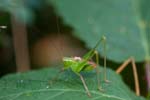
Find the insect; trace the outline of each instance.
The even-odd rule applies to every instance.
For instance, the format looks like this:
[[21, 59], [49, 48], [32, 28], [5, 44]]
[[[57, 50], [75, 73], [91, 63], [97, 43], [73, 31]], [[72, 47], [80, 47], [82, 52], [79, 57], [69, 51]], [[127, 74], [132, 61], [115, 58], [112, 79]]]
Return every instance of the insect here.
[[[80, 73], [80, 72], [85, 71], [87, 71], [96, 70], [97, 78], [97, 82], [98, 86], [97, 86], [99, 91], [103, 91], [103, 89], [100, 84], [99, 71], [99, 66], [98, 68], [99, 63], [99, 59], [98, 52], [97, 53], [96, 49], [100, 44], [101, 43], [103, 44], [104, 58], [104, 80], [107, 84], [108, 83], [111, 81], [107, 80], [106, 71], [106, 37], [104, 36], [103, 35], [101, 39], [100, 37], [100, 40], [96, 43], [95, 47], [86, 54], [81, 58], [82, 57], [63, 57], [63, 59], [62, 60], [64, 65], [62, 71], [69, 69], [70, 69], [78, 76], [79, 76], [83, 84], [85, 90], [88, 96], [91, 97], [91, 94], [89, 90], [83, 77]], [[137, 71], [134, 58], [132, 57], [128, 59], [116, 70], [117, 75], [118, 74], [121, 73], [128, 64], [130, 63], [132, 64], [134, 79], [135, 83], [135, 87], [136, 95], [139, 96], [140, 94], [139, 82], [138, 77]], [[96, 63], [92, 61], [91, 60], [91, 59], [94, 55], [96, 58]]]
[[[98, 44], [103, 43], [104, 49], [104, 53], [106, 53], [106, 37], [104, 36], [102, 36], [93, 49], [88, 52], [88, 53], [83, 56], [83, 58], [79, 57], [63, 57], [63, 63], [64, 65], [63, 70], [66, 70], [70, 68], [75, 74], [79, 76], [82, 82], [88, 96], [91, 97], [91, 94], [82, 75], [81, 76], [80, 72], [85, 71], [90, 71], [95, 69], [97, 74], [97, 79], [98, 87], [99, 91], [103, 91], [102, 87], [100, 85], [99, 74], [99, 70], [98, 66], [99, 62], [98, 51], [97, 53], [96, 48], [100, 45]], [[89, 60], [95, 55], [96, 59], [96, 63], [92, 61]], [[104, 58], [104, 64], [105, 72], [106, 70], [106, 55]], [[105, 74], [104, 76], [105, 82], [109, 82], [106, 78], [106, 72], [104, 74]]]
[[[86, 92], [89, 97], [91, 97], [91, 94], [89, 90], [83, 77], [80, 73], [80, 72], [85, 71], [90, 71], [95, 69], [96, 70], [97, 78], [97, 85], [98, 85], [97, 87], [99, 91], [103, 91], [103, 89], [100, 84], [100, 80], [99, 75], [100, 72], [98, 67], [99, 63], [99, 59], [98, 52], [97, 53], [96, 49], [99, 45], [101, 43], [103, 44], [104, 58], [104, 80], [105, 82], [109, 82], [111, 81], [107, 80], [106, 71], [106, 37], [104, 36], [102, 36], [98, 41], [93, 49], [92, 49], [81, 58], [82, 57], [63, 57], [62, 60], [64, 66], [63, 67], [61, 71], [59, 72], [63, 72], [65, 70], [70, 69], [78, 76], [79, 76], [82, 82]], [[58, 33], [61, 33], [60, 30], [58, 18], [56, 15], [56, 24], [58, 31]], [[91, 59], [95, 54], [96, 59], [96, 63], [92, 61], [90, 61]], [[54, 80], [58, 78], [57, 77], [60, 75], [57, 75], [54, 79]]]
[[[89, 90], [83, 77], [80, 73], [80, 72], [85, 71], [89, 71], [96, 70], [97, 78], [97, 82], [98, 86], [97, 87], [99, 91], [103, 91], [103, 89], [100, 84], [100, 82], [99, 73], [100, 73], [98, 65], [99, 65], [99, 59], [98, 52], [96, 50], [98, 46], [102, 43], [103, 45], [104, 61], [104, 80], [107, 84], [108, 83], [111, 81], [107, 80], [106, 67], [106, 37], [104, 36], [102, 36], [98, 41], [92, 50], [91, 50], [87, 53], [81, 58], [82, 57], [64, 57], [63, 56], [62, 61], [64, 65], [61, 71], [61, 72], [65, 70], [70, 69], [78, 76], [79, 76], [81, 80], [85, 90], [88, 96], [91, 97], [91, 94]], [[136, 95], [139, 96], [140, 94], [139, 82], [138, 77], [135, 61], [133, 57], [131, 57], [128, 59], [120, 66], [118, 68], [116, 71], [117, 74], [121, 73], [128, 64], [131, 63], [132, 65], [134, 78], [135, 86]], [[56, 18], [57, 23], [56, 21], [58, 32], [59, 34], [60, 32], [60, 28], [58, 24], [58, 18]], [[96, 63], [92, 61], [91, 60], [92, 56], [93, 57], [95, 56], [96, 58]], [[55, 79], [59, 76], [57, 75], [54, 79]]]

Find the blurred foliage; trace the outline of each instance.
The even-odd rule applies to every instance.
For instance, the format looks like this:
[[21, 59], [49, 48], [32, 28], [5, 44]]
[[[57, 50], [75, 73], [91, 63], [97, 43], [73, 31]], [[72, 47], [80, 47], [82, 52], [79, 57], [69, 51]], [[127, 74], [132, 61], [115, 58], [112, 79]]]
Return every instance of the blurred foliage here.
[[10, 38], [7, 34], [3, 33], [0, 32], [0, 49], [1, 47], [4, 48], [10, 48], [12, 44], [11, 42], [12, 42]]
[[19, 21], [27, 23], [31, 23], [34, 19], [34, 11], [35, 9], [39, 9], [44, 1], [42, 3], [41, 0], [1, 0], [0, 7], [0, 11], [2, 11], [7, 12], [16, 17]]
[[[107, 38], [107, 57], [111, 60], [118, 62], [120, 62], [124, 61], [130, 57], [132, 56], [134, 57], [136, 61], [141, 61], [150, 60], [150, 46], [149, 48], [150, 39], [149, 30], [150, 10], [148, 7], [150, 3], [150, 1], [146, 0], [98, 0], [49, 0], [50, 2], [53, 6], [58, 14], [59, 15], [63, 17], [65, 23], [68, 25], [72, 26], [74, 30], [74, 35], [78, 37], [84, 41], [88, 47], [92, 48], [93, 46], [99, 38], [104, 34]], [[98, 50], [103, 55], [102, 49], [100, 46]]]
[[[9, 18], [8, 14], [6, 14], [0, 13], [0, 26], [5, 26], [7, 27], [9, 24]], [[5, 39], [4, 35], [7, 36], [5, 34], [6, 28], [2, 28], [0, 27], [0, 47], [3, 46], [5, 46], [5, 43], [2, 41]], [[7, 40], [9, 41], [8, 38]], [[7, 42], [7, 41], [6, 40], [6, 42]]]
[[150, 100], [150, 94], [149, 92], [146, 100]]
[[[3, 13], [5, 12], [1, 13], [0, 14], [0, 26], [5, 26], [9, 25], [9, 17], [8, 13]], [[2, 33], [2, 28], [1, 31]]]

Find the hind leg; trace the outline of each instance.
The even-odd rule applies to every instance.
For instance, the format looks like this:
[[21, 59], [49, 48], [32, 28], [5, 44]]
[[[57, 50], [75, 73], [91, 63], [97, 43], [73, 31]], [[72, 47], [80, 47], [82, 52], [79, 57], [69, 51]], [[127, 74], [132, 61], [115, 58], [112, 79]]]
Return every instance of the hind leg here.
[[136, 95], [138, 95], [139, 97], [140, 93], [139, 82], [138, 75], [136, 67], [135, 61], [133, 57], [132, 57], [128, 59], [116, 70], [116, 74], [117, 72], [118, 74], [122, 72], [125, 67], [130, 63], [132, 64], [133, 72], [135, 84], [135, 87]]

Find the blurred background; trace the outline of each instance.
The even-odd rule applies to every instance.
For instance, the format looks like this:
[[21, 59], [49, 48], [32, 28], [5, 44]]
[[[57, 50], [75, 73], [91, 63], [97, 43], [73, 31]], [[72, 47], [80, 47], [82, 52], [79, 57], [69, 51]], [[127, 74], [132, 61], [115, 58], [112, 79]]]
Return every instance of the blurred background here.
[[[131, 56], [135, 57], [136, 62], [139, 75], [141, 91], [143, 96], [147, 96], [148, 93], [147, 76], [144, 65], [149, 65], [149, 52], [150, 47], [148, 47], [148, 53], [145, 52], [142, 46], [141, 37], [138, 33], [143, 29], [147, 35], [148, 39], [150, 38], [149, 31], [149, 19], [148, 7], [149, 1], [145, 0], [142, 2], [138, 0], [134, 3], [129, 1], [130, 0], [124, 1], [123, 0], [114, 2], [109, 0], [103, 0], [99, 1], [95, 0], [93, 2], [89, 0], [88, 1], [84, 0], [74, 2], [66, 0], [59, 2], [52, 0], [1, 0], [0, 7], [0, 77], [10, 73], [22, 72], [45, 67], [49, 67], [53, 65], [61, 63], [62, 56], [82, 56], [89, 50], [94, 46], [96, 40], [104, 33], [108, 38], [108, 57], [107, 64], [111, 69], [116, 70], [121, 63]], [[129, 86], [130, 88], [134, 90], [134, 83], [133, 79], [129, 79], [129, 77], [133, 77], [133, 74], [131, 64], [129, 64], [127, 68], [122, 73], [124, 80]], [[138, 20], [138, 16], [135, 13], [139, 14], [141, 12], [142, 21], [138, 22], [141, 24], [134, 23]], [[135, 5], [138, 5], [140, 9], [136, 9]], [[150, 41], [146, 41], [148, 46]], [[100, 60], [103, 60], [103, 55], [102, 55]], [[148, 25], [148, 28], [145, 28], [145, 25]], [[136, 28], [139, 24], [140, 28]], [[104, 5], [103, 8], [99, 6]], [[93, 34], [97, 34], [98, 32], [98, 36]], [[99, 51], [102, 52], [101, 48]], [[99, 62], [102, 64], [104, 62]], [[142, 31], [142, 35], [144, 32]], [[132, 11], [135, 10], [135, 12]]]
[[[32, 7], [28, 10], [31, 10], [32, 14], [34, 14], [34, 17], [30, 17], [30, 19], [28, 19], [24, 18], [26, 22], [22, 22], [23, 18], [19, 20], [13, 19], [12, 18], [12, 17], [8, 12], [1, 10], [0, 15], [0, 24], [1, 28], [0, 32], [1, 54], [0, 52], [1, 61], [0, 59], [1, 68], [1, 72], [0, 74], [3, 75], [7, 73], [19, 71], [24, 71], [36, 68], [48, 67], [49, 66], [61, 62], [61, 60], [62, 56], [66, 55], [67, 56], [78, 56], [82, 55], [87, 51], [84, 46], [84, 43], [82, 42], [78, 39], [74, 37], [71, 33], [72, 30], [71, 27], [63, 25], [62, 20], [54, 11], [51, 5], [48, 4], [44, 1], [31, 1], [27, 0], [27, 6]], [[17, 64], [16, 62], [17, 58], [15, 53], [17, 53], [16, 47], [17, 48], [18, 48], [20, 54], [18, 55], [19, 59], [25, 65], [20, 65], [26, 68], [16, 69]], [[3, 28], [3, 26], [5, 26], [8, 28]], [[31, 16], [30, 13], [29, 15], [25, 15], [27, 16]], [[26, 24], [28, 25], [23, 25], [21, 24]], [[12, 25], [12, 24], [16, 24], [17, 25]], [[26, 53], [27, 54], [22, 54], [22, 53]], [[11, 6], [11, 2], [9, 2], [10, 4]], [[25, 47], [22, 45], [26, 45]], [[26, 66], [30, 66], [29, 68]], [[19, 10], [18, 13], [20, 13]], [[25, 56], [28, 55], [28, 57]], [[12, 33], [15, 32], [14, 34]], [[22, 49], [24, 48], [25, 50]]]

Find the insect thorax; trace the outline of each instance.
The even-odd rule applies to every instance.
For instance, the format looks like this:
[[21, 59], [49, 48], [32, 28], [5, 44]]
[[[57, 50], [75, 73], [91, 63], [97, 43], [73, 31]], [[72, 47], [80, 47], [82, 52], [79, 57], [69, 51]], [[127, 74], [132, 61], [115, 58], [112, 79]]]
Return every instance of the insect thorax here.
[[67, 69], [71, 67], [71, 66], [76, 64], [77, 63], [74, 59], [73, 57], [63, 57], [64, 70], [65, 69]]
[[64, 57], [63, 59], [64, 69], [72, 68], [71, 69], [73, 70], [71, 71], [77, 72], [84, 71], [88, 71], [92, 70], [97, 66], [92, 63], [93, 62], [87, 61], [85, 62], [84, 60], [79, 57]]

